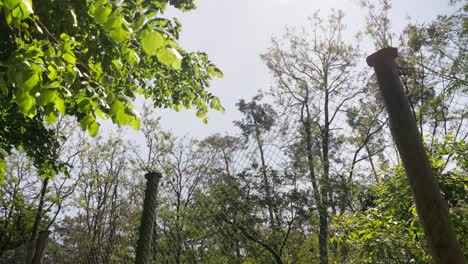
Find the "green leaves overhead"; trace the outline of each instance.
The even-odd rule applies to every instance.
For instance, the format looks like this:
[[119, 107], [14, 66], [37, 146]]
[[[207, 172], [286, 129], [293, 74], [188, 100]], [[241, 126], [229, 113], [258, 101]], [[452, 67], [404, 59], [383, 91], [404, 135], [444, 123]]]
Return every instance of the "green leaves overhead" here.
[[119, 12], [118, 10], [115, 10], [110, 16], [105, 26], [106, 30], [108, 31], [109, 35], [114, 41], [119, 42], [123, 42], [129, 39], [130, 39], [130, 30], [128, 22], [125, 19]]
[[[166, 8], [166, 4], [136, 2], [122, 5], [105, 0], [89, 1], [87, 6], [69, 6], [71, 17], [63, 17], [64, 6], [51, 0], [49, 8], [39, 6], [36, 13], [37, 17], [33, 17], [32, 2], [25, 0], [5, 0], [0, 2], [0, 8], [6, 13], [15, 14], [14, 9], [22, 10], [22, 16], [13, 16], [18, 19], [28, 18], [28, 23], [18, 24], [8, 18], [4, 21], [11, 31], [23, 32], [22, 37], [14, 39], [12, 48], [16, 49], [3, 64], [8, 66], [8, 72], [0, 72], [0, 91], [5, 95], [11, 93], [23, 114], [30, 117], [38, 113], [39, 108], [44, 108], [48, 123], [56, 120], [60, 113], [74, 115], [74, 111], [89, 116], [88, 120], [97, 116], [104, 118], [112, 117], [113, 121], [119, 124], [129, 124], [138, 127], [137, 117], [129, 112], [121, 116], [118, 111], [110, 112], [109, 102], [99, 99], [106, 98], [109, 93], [123, 94], [133, 99], [138, 92], [155, 101], [155, 107], [170, 107], [180, 111], [181, 106], [188, 107], [195, 103], [200, 110], [196, 114], [202, 118], [207, 113], [206, 104], [217, 110], [222, 110], [219, 101], [210, 102], [215, 97], [204, 91], [212, 77], [222, 77], [221, 71], [208, 60], [206, 54], [202, 56], [195, 56], [180, 49], [176, 42], [181, 28], [179, 22], [157, 17]], [[136, 85], [142, 85], [155, 78], [164, 80], [166, 87], [157, 86], [153, 92]], [[46, 15], [50, 17], [45, 25], [39, 18]], [[55, 21], [65, 25], [57, 29], [51, 22]], [[37, 38], [47, 31], [49, 37]], [[186, 6], [182, 2], [177, 2], [178, 7]], [[80, 23], [80, 30], [76, 30], [76, 23]], [[163, 97], [158, 96], [163, 87]], [[92, 127], [86, 123], [83, 128]]]
[[167, 66], [170, 66], [177, 70], [181, 70], [181, 63], [182, 57], [178, 51], [176, 50], [177, 49], [164, 47], [164, 48], [159, 49], [157, 53], [157, 57], [160, 62]]
[[0, 2], [0, 6], [4, 5], [5, 11], [5, 16], [6, 20], [9, 24], [18, 25], [22, 22], [21, 21], [27, 18], [32, 14], [34, 13], [33, 9], [32, 8], [32, 1], [30, 0], [2, 0], [4, 1]]
[[163, 64], [168, 67], [171, 67], [177, 70], [180, 70], [183, 57], [175, 48], [171, 46], [172, 41], [169, 41], [165, 35], [158, 31], [154, 31], [144, 30], [141, 35], [141, 43], [142, 47], [146, 54], [151, 56], [156, 55], [157, 59]]
[[103, 6], [101, 6], [95, 9], [94, 13], [94, 19], [97, 24], [105, 24], [107, 21], [109, 16], [112, 11], [112, 7], [107, 5]]
[[147, 54], [151, 56], [156, 55], [158, 50], [163, 47], [165, 46], [166, 42], [163, 36], [160, 32], [156, 31], [145, 31], [142, 33], [141, 44], [143, 49], [146, 53]]
[[[177, 43], [181, 29], [180, 23], [175, 19], [168, 19], [160, 17], [169, 4], [187, 11], [195, 6], [188, 0], [173, 2], [167, 0], [157, 1], [119, 1], [99, 0], [61, 1], [45, 0], [35, 6], [31, 0], [0, 0], [0, 13], [4, 15], [0, 22], [0, 92], [7, 102], [8, 109], [16, 109], [26, 118], [42, 120], [42, 126], [53, 123], [62, 115], [75, 116], [83, 130], [87, 130], [92, 137], [99, 132], [99, 118], [104, 119], [110, 118], [115, 123], [121, 125], [129, 125], [136, 129], [140, 128], [140, 117], [133, 103], [138, 94], [153, 101], [155, 107], [160, 107], [177, 109], [194, 105], [203, 110], [196, 113], [200, 118], [204, 117], [210, 105], [219, 110], [219, 103], [210, 104], [214, 96], [206, 91], [212, 77], [221, 76], [214, 74], [211, 69], [217, 69], [208, 59], [207, 54], [185, 52]], [[26, 143], [15, 140], [14, 145], [19, 146]], [[19, 122], [18, 118], [10, 122]]]

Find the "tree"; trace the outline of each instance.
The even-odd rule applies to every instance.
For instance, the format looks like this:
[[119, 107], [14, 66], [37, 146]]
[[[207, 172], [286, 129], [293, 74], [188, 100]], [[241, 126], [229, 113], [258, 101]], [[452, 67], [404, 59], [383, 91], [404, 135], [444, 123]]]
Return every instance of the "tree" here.
[[[431, 260], [428, 251], [428, 246], [424, 239], [424, 233], [422, 227], [419, 223], [415, 205], [412, 198], [409, 194], [410, 188], [401, 164], [394, 167], [382, 170], [380, 176], [384, 179], [381, 183], [370, 185], [367, 197], [360, 205], [360, 210], [355, 212], [335, 217], [334, 235], [332, 240], [338, 242], [342, 259], [349, 263], [386, 263], [390, 261], [394, 263], [427, 263]], [[433, 166], [436, 171], [444, 170], [446, 160], [444, 156], [449, 155], [453, 157], [455, 162], [451, 163], [451, 170], [439, 175], [438, 179], [445, 197], [449, 204], [451, 214], [454, 222], [457, 235], [462, 244], [466, 244], [467, 223], [466, 218], [466, 198], [463, 189], [463, 174], [466, 174], [466, 165], [462, 164], [466, 157], [467, 142], [463, 141], [454, 141], [455, 137], [453, 133], [447, 135], [441, 140], [435, 139], [431, 160]], [[465, 248], [465, 258], [467, 253]]]
[[244, 120], [234, 122], [241, 130], [244, 137], [247, 142], [252, 138], [258, 148], [260, 159], [260, 168], [262, 176], [262, 182], [261, 184], [264, 189], [266, 203], [268, 210], [270, 226], [271, 229], [276, 229], [275, 220], [272, 205], [269, 201], [273, 201], [273, 195], [270, 180], [267, 171], [267, 166], [265, 158], [264, 141], [264, 135], [274, 126], [274, 122], [276, 118], [276, 113], [270, 105], [266, 104], [259, 104], [258, 101], [263, 97], [260, 95], [253, 98], [252, 102], [245, 102], [242, 98], [237, 105], [240, 111], [244, 116]]
[[[208, 187], [204, 194], [200, 193], [197, 197], [197, 201], [209, 217], [211, 225], [216, 227], [215, 233], [220, 242], [220, 246], [228, 251], [234, 263], [240, 263], [244, 261], [259, 263], [285, 263], [289, 261], [295, 261], [299, 258], [289, 241], [294, 235], [294, 229], [300, 217], [304, 200], [304, 193], [298, 190], [296, 178], [283, 168], [286, 162], [275, 163], [271, 160], [266, 160], [272, 151], [272, 143], [268, 141], [270, 133], [274, 133], [273, 128], [276, 128], [277, 116], [270, 104], [260, 103], [261, 96], [254, 96], [253, 101], [240, 100], [237, 105], [243, 116], [242, 120], [234, 122], [242, 131], [244, 140], [243, 144], [233, 145], [238, 141], [230, 137], [209, 137], [203, 142], [211, 147], [220, 161], [219, 169], [213, 170], [215, 180]], [[233, 159], [236, 148], [239, 152], [250, 157], [244, 165]], [[282, 152], [279, 148], [274, 152]]]
[[[70, 177], [69, 171], [62, 171], [53, 177], [45, 176], [40, 172], [42, 168], [37, 166], [25, 151], [15, 151], [6, 159], [8, 166], [6, 172], [7, 177], [5, 184], [0, 187], [1, 191], [7, 198], [2, 203], [5, 215], [0, 218], [4, 225], [2, 231], [4, 239], [0, 251], [7, 256], [12, 255], [8, 251], [13, 249], [17, 252], [21, 247], [30, 249], [26, 254], [34, 254], [35, 248], [28, 245], [33, 245], [40, 232], [51, 229], [55, 223], [59, 214], [61, 214], [65, 204], [74, 192], [78, 179]], [[55, 148], [60, 163], [70, 166], [77, 165], [78, 155], [82, 150], [81, 138], [72, 122], [65, 118], [61, 118], [49, 129], [54, 130], [54, 134], [59, 135], [59, 141], [60, 145]], [[13, 226], [17, 231], [10, 230]]]
[[[172, 108], [178, 110], [182, 107], [196, 106], [198, 117], [204, 117], [209, 107], [222, 111], [218, 98], [206, 90], [213, 76], [222, 77], [221, 71], [209, 61], [207, 55], [201, 52], [192, 53], [184, 51], [177, 43], [182, 25], [175, 19], [168, 19], [161, 17], [169, 4], [185, 12], [196, 7], [192, 0], [131, 1], [127, 2], [101, 0], [85, 1], [43, 1], [39, 3], [31, 0], [1, 0], [0, 5], [0, 30], [3, 34], [0, 38], [0, 88], [2, 95], [1, 113], [6, 127], [19, 128], [27, 133], [41, 131], [41, 140], [32, 143], [26, 135], [15, 138], [11, 137], [12, 130], [7, 130], [0, 139], [2, 149], [8, 151], [13, 147], [22, 146], [32, 150], [30, 154], [42, 165], [49, 163], [53, 170], [58, 171], [52, 155], [33, 155], [47, 150], [54, 141], [43, 121], [51, 124], [61, 115], [75, 116], [83, 130], [88, 130], [91, 135], [96, 135], [99, 128], [98, 119], [111, 119], [114, 123], [124, 125], [130, 124], [136, 129], [140, 127], [139, 115], [132, 104], [138, 94], [152, 100], [155, 107]], [[4, 161], [0, 167], [4, 171]]]
[[40, 182], [40, 179], [36, 175], [33, 164], [24, 153], [15, 151], [6, 160], [8, 167], [6, 174], [6, 180], [5, 184], [0, 186], [0, 206], [2, 214], [0, 216], [0, 257], [11, 256], [13, 250], [29, 241], [33, 225], [36, 208], [35, 200]]
[[131, 147], [117, 134], [108, 139], [97, 137], [91, 142], [86, 142], [84, 150], [79, 154], [80, 162], [75, 167], [72, 178], [78, 179], [78, 186], [76, 186], [73, 198], [70, 202], [70, 207], [77, 212], [72, 216], [66, 215], [61, 223], [54, 228], [61, 238], [60, 242], [55, 244], [56, 250], [55, 257], [65, 258], [70, 255], [70, 261], [110, 262], [130, 262], [134, 258], [132, 248], [136, 248], [137, 229], [143, 196], [143, 181], [133, 178], [131, 163]]
[[[468, 137], [468, 132], [463, 130], [464, 121], [467, 115], [466, 107], [459, 100], [466, 92], [466, 81], [465, 70], [467, 63], [466, 57], [467, 35], [466, 30], [463, 26], [463, 21], [466, 16], [467, 5], [457, 5], [457, 1], [453, 1], [453, 13], [448, 15], [440, 15], [432, 22], [418, 24], [410, 22], [398, 36], [398, 43], [396, 39], [396, 34], [392, 33], [388, 12], [392, 6], [389, 0], [378, 0], [376, 5], [369, 1], [364, 1], [362, 5], [368, 9], [366, 35], [375, 40], [374, 45], [377, 50], [397, 44], [400, 55], [397, 60], [402, 81], [409, 99], [412, 110], [422, 136], [431, 135], [432, 141], [454, 130], [456, 137], [464, 138]], [[428, 142], [429, 152], [432, 144]]]
[[349, 101], [364, 93], [363, 89], [356, 85], [360, 81], [353, 67], [358, 57], [356, 48], [344, 43], [343, 37], [344, 26], [342, 20], [344, 15], [340, 10], [331, 14], [326, 24], [316, 13], [311, 20], [311, 32], [304, 30], [300, 33], [290, 29], [284, 36], [284, 43], [277, 39], [273, 39], [273, 46], [262, 57], [273, 74], [275, 85], [271, 91], [278, 105], [291, 113], [293, 118], [299, 122], [302, 144], [297, 145], [303, 150], [298, 158], [303, 160], [302, 164], [307, 168], [307, 176], [311, 181], [313, 189], [313, 197], [319, 216], [319, 241], [320, 263], [328, 263], [328, 226], [329, 216], [328, 209], [332, 203], [332, 174], [335, 169], [331, 164], [335, 153], [339, 150], [339, 136], [332, 131], [343, 129], [337, 121]]

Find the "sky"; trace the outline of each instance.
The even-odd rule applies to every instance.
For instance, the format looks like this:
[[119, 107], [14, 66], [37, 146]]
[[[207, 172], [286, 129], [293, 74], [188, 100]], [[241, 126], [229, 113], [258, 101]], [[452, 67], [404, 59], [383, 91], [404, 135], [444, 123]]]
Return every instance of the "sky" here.
[[[344, 10], [345, 16], [345, 22], [349, 31], [348, 42], [354, 42], [353, 36], [360, 30], [364, 29], [366, 10], [360, 8], [359, 0], [328, 0], [324, 1], [312, 0], [197, 0], [197, 10], [185, 13], [170, 8], [165, 15], [169, 17], [176, 17], [181, 21], [183, 29], [179, 45], [187, 51], [205, 51], [211, 60], [224, 72], [224, 78], [213, 81], [209, 91], [219, 97], [226, 111], [222, 113], [211, 110], [208, 114], [209, 123], [205, 125], [200, 119], [196, 117], [194, 111], [185, 111], [177, 112], [170, 110], [156, 110], [156, 115], [161, 116], [161, 124], [163, 129], [170, 130], [177, 136], [189, 135], [198, 138], [202, 138], [215, 133], [228, 134], [238, 134], [238, 130], [233, 124], [234, 120], [239, 120], [241, 116], [234, 105], [242, 98], [249, 100], [260, 90], [267, 91], [272, 83], [272, 78], [267, 68], [261, 60], [260, 55], [270, 47], [272, 36], [281, 36], [285, 31], [286, 26], [301, 26], [307, 24], [307, 17], [312, 16], [315, 11], [320, 10], [320, 14], [327, 15], [332, 8]], [[446, 13], [450, 11], [448, 0], [393, 0], [390, 18], [394, 32], [399, 32], [408, 22], [408, 16], [413, 21], [422, 22], [429, 21], [435, 18], [437, 14]], [[363, 42], [363, 46], [372, 47]]]

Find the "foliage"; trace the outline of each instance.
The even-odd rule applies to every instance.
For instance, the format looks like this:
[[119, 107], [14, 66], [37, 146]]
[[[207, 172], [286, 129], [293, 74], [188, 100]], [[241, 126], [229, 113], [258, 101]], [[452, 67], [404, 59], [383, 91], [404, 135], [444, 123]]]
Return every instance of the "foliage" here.
[[[9, 33], [1, 36], [0, 90], [4, 93], [0, 107], [0, 146], [6, 162], [0, 169], [5, 171], [4, 185], [0, 185], [0, 261], [12, 261], [11, 256], [31, 241], [34, 233], [47, 229], [54, 230], [44, 261], [71, 263], [78, 261], [104, 263], [128, 263], [133, 262], [145, 186], [144, 173], [157, 171], [163, 174], [159, 184], [151, 261], [169, 263], [428, 263], [430, 259], [409, 186], [392, 140], [375, 79], [355, 66], [363, 59], [358, 48], [344, 43], [343, 12], [335, 11], [326, 21], [316, 14], [312, 19], [310, 35], [289, 28], [283, 38], [274, 38], [271, 47], [262, 57], [273, 75], [273, 86], [269, 94], [256, 96], [250, 101], [243, 99], [236, 105], [243, 116], [233, 123], [240, 128], [240, 135], [211, 135], [204, 139], [180, 138], [170, 131], [165, 131], [153, 111], [153, 107], [197, 107], [197, 115], [203, 117], [209, 107], [222, 110], [219, 100], [206, 90], [210, 76], [221, 75], [204, 54], [184, 52], [176, 43], [180, 30], [179, 22], [160, 17], [169, 4], [186, 11], [195, 7], [193, 1], [91, 1], [46, 1], [49, 7], [31, 5], [31, 14], [27, 0], [2, 0], [0, 25]], [[424, 24], [411, 24], [399, 35], [391, 33], [389, 14], [390, 2], [383, 0], [376, 6], [364, 3], [369, 12], [366, 30], [378, 48], [400, 41], [400, 73], [439, 185], [448, 204], [457, 235], [467, 255], [468, 233], [466, 185], [468, 165], [466, 124], [466, 83], [465, 78], [466, 8]], [[89, 139], [74, 130], [79, 126], [62, 115], [77, 119], [81, 127], [94, 134], [96, 118], [109, 118], [119, 124], [132, 124], [140, 129], [144, 142], [128, 142], [124, 132]], [[132, 103], [138, 93], [152, 100], [152, 106], [145, 106], [139, 122]], [[83, 28], [73, 26], [75, 16]], [[24, 60], [34, 67], [20, 66]]]
[[[415, 206], [412, 197], [407, 194], [411, 192], [403, 169], [401, 165], [383, 172], [384, 182], [369, 187], [362, 200], [360, 211], [334, 217], [334, 236], [331, 241], [337, 243], [340, 250], [340, 258], [348, 263], [393, 263], [428, 263], [429, 257], [422, 227], [419, 223]], [[455, 142], [453, 134], [449, 134], [440, 142], [436, 139], [431, 159], [434, 170], [439, 176], [438, 180], [445, 197], [448, 203], [458, 237], [465, 248], [465, 256], [467, 251], [466, 246], [466, 231], [468, 227], [466, 201], [466, 175], [467, 171], [466, 162], [467, 158], [466, 153], [467, 143], [463, 141]], [[449, 171], [442, 173], [448, 160], [453, 158], [455, 161]]]
[[[2, 95], [1, 114], [8, 126], [29, 132], [43, 130], [41, 140], [34, 144], [23, 137], [13, 140], [7, 135], [2, 138], [2, 149], [20, 146], [33, 149], [51, 149], [44, 140], [53, 141], [53, 137], [48, 135], [43, 120], [48, 124], [55, 122], [60, 115], [68, 115], [76, 117], [82, 128], [95, 137], [100, 126], [98, 119], [110, 119], [118, 125], [130, 125], [137, 130], [140, 126], [140, 117], [133, 103], [137, 95], [142, 95], [154, 101], [154, 107], [172, 108], [178, 110], [182, 107], [196, 107], [198, 116], [203, 118], [209, 107], [222, 111], [219, 99], [206, 90], [212, 77], [222, 77], [221, 71], [209, 61], [207, 55], [201, 52], [187, 52], [177, 45], [181, 28], [179, 21], [164, 18], [163, 14], [169, 4], [186, 12], [195, 7], [193, 0], [149, 1], [140, 0], [127, 2], [102, 0], [76, 1], [44, 1], [37, 3], [30, 0], [1, 0], [0, 5], [0, 30], [2, 34], [0, 41], [0, 88]], [[55, 158], [51, 155], [42, 155], [52, 164]], [[18, 110], [24, 117], [16, 118]], [[44, 162], [38, 158], [38, 164]]]

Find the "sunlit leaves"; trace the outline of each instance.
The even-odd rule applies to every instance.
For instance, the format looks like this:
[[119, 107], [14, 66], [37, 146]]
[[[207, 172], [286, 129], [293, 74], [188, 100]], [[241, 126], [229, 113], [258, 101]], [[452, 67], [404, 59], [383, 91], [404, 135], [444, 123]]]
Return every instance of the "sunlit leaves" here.
[[21, 0], [6, 0], [2, 1], [5, 7], [9, 8], [10, 9], [16, 8], [21, 2]]
[[157, 54], [157, 52], [160, 48], [165, 46], [166, 42], [163, 36], [160, 32], [156, 31], [144, 31], [142, 34], [141, 40], [141, 44], [143, 49], [148, 55], [152, 56]]
[[[38, 104], [43, 105], [43, 106], [53, 102], [56, 98], [58, 94], [58, 88], [53, 88], [43, 87], [38, 98], [37, 99]], [[56, 83], [57, 85], [59, 84], [57, 83]]]
[[216, 97], [211, 100], [210, 105], [211, 108], [219, 111], [223, 109], [222, 108], [219, 98]]
[[107, 21], [109, 16], [112, 11], [112, 9], [110, 6], [106, 5], [96, 8], [96, 9], [94, 12], [94, 19], [97, 24], [105, 24]]
[[157, 57], [160, 62], [167, 66], [170, 66], [178, 70], [181, 68], [181, 63], [182, 57], [178, 52], [178, 51], [173, 48], [162, 48], [157, 51]]
[[[209, 85], [211, 78], [220, 76], [216, 68], [204, 53], [187, 53], [177, 43], [182, 25], [175, 19], [169, 19], [160, 17], [170, 2], [166, 1], [125, 1], [89, 0], [78, 6], [71, 2], [51, 1], [46, 5], [33, 4], [32, 0], [0, 0], [0, 12], [5, 16], [0, 24], [4, 41], [0, 42], [0, 49], [7, 52], [0, 54], [0, 94], [4, 97], [9, 97], [8, 102], [14, 105], [15, 110], [28, 120], [40, 120], [43, 127], [58, 120], [60, 115], [70, 115], [76, 117], [82, 129], [87, 130], [92, 137], [99, 132], [99, 119], [111, 119], [115, 124], [128, 125], [138, 130], [140, 126], [140, 117], [133, 103], [137, 95], [141, 94], [154, 101], [154, 106], [179, 110], [183, 107], [197, 106], [197, 115], [201, 118], [205, 117], [209, 106], [218, 110], [222, 109], [218, 101], [211, 102], [214, 96], [205, 90]], [[191, 1], [183, 0], [176, 7], [186, 7], [185, 3]]]
[[89, 134], [94, 137], [95, 136], [96, 136], [100, 125], [97, 123], [95, 117], [91, 115], [87, 115], [80, 121], [80, 125], [83, 130], [88, 130]]
[[33, 117], [36, 113], [35, 105], [36, 101], [34, 97], [30, 95], [28, 91], [25, 91], [21, 89], [17, 89], [15, 93], [16, 101], [19, 107], [21, 112], [26, 116], [31, 117]]
[[32, 8], [32, 1], [30, 0], [3, 0], [2, 3], [5, 9], [5, 15], [7, 23], [13, 26], [18, 27], [20, 26], [21, 22], [21, 20], [28, 18], [31, 14], [35, 13], [34, 12]]
[[125, 60], [129, 62], [132, 65], [138, 65], [140, 61], [140, 57], [138, 55], [136, 51], [130, 48], [124, 48], [123, 51], [124, 57], [125, 55]]
[[66, 108], [64, 100], [60, 97], [57, 96], [54, 101], [56, 109], [60, 112], [60, 113], [65, 114], [66, 110]]
[[141, 33], [141, 43], [142, 47], [146, 54], [151, 56], [155, 55], [160, 62], [166, 66], [171, 67], [177, 70], [181, 70], [182, 56], [175, 48], [171, 47], [171, 42], [166, 40], [166, 37], [161, 32], [157, 31], [152, 31], [146, 30]]
[[135, 130], [139, 130], [141, 125], [141, 120], [138, 118], [134, 118], [131, 123], [132, 128]]
[[224, 75], [223, 74], [221, 70], [216, 67], [212, 65], [209, 65], [207, 68], [207, 70], [208, 74], [214, 77], [223, 78]]
[[128, 23], [118, 9], [115, 9], [110, 15], [106, 23], [105, 27], [108, 32], [110, 37], [117, 42], [122, 42], [127, 40], [130, 39], [130, 32], [129, 28]]

